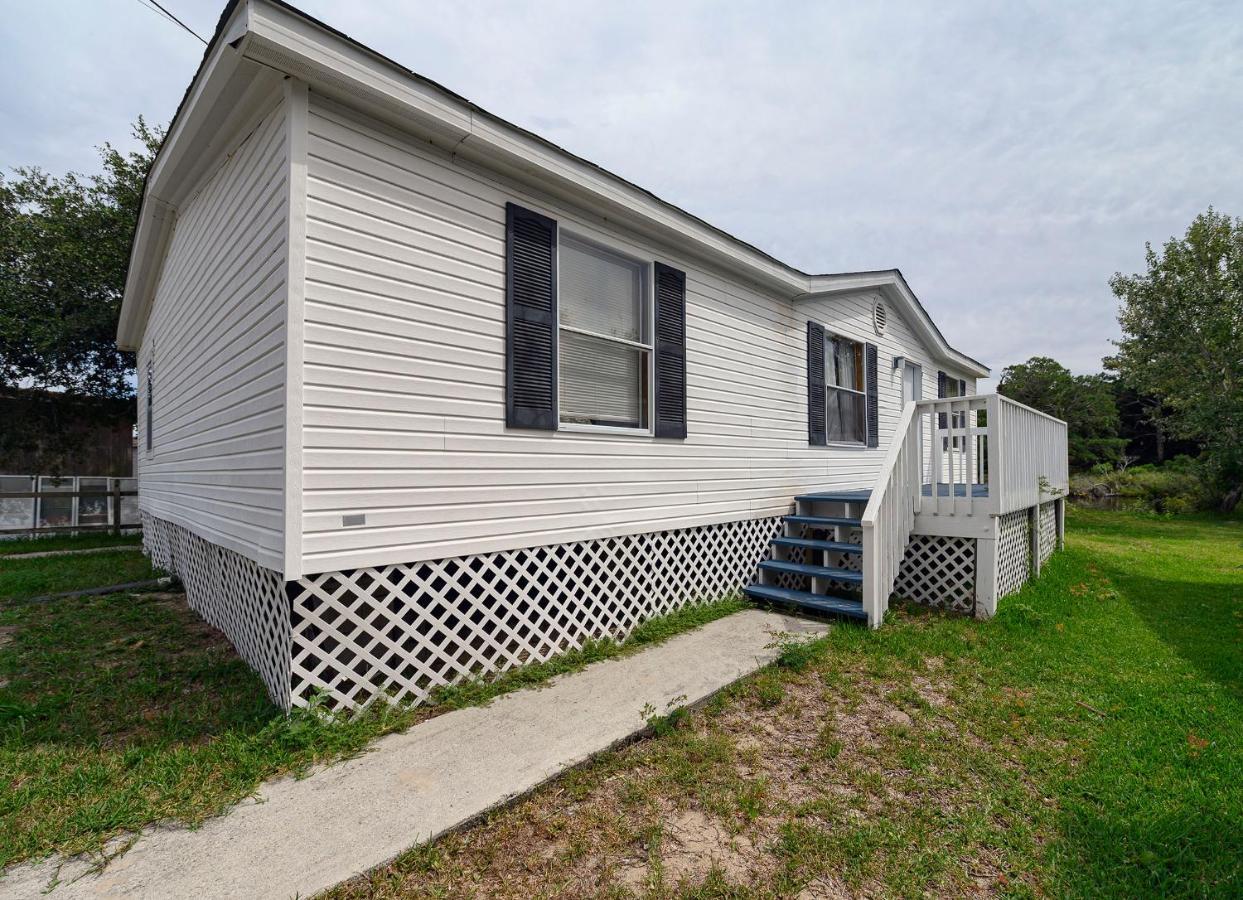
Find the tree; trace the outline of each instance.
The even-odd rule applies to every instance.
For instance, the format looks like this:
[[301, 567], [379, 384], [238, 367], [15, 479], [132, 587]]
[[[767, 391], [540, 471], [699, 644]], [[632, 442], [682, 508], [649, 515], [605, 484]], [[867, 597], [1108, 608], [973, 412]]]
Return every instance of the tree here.
[[18, 168], [8, 181], [0, 173], [0, 388], [49, 389], [79, 396], [119, 398], [132, 397], [133, 354], [116, 349], [115, 332], [130, 249], [146, 175], [164, 134], [139, 119], [132, 130], [140, 149], [125, 154], [106, 143], [100, 149], [102, 172], [88, 177], [72, 173], [56, 178], [37, 168]]
[[1071, 467], [1083, 469], [1101, 462], [1116, 463], [1121, 457], [1127, 442], [1119, 436], [1119, 420], [1112, 381], [1103, 375], [1074, 375], [1065, 367], [1049, 357], [1032, 357], [1026, 362], [1004, 368], [998, 388], [999, 392], [1017, 401], [1066, 421], [1068, 428], [1068, 450]]
[[1115, 275], [1109, 284], [1120, 301], [1119, 321], [1123, 334], [1117, 356], [1108, 362], [1137, 390], [1160, 401], [1165, 411], [1161, 425], [1172, 437], [1201, 442], [1202, 456], [1224, 511], [1232, 510], [1243, 495], [1243, 221], [1210, 209], [1193, 220], [1183, 239], [1171, 238], [1159, 252], [1147, 245], [1145, 274]]

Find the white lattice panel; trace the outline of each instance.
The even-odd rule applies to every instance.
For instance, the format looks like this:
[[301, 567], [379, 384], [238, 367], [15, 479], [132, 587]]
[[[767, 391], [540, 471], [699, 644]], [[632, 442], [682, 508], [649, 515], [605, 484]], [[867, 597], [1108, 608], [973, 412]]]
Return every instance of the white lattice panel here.
[[285, 710], [291, 706], [290, 680], [291, 634], [289, 607], [281, 576], [234, 552], [204, 540], [181, 526], [144, 514], [143, 519], [144, 546], [154, 564], [178, 576], [184, 584], [188, 604], [208, 622], [226, 635], [240, 655], [260, 676], [274, 702]]
[[935, 607], [970, 613], [975, 609], [976, 565], [976, 541], [969, 538], [920, 535], [911, 536], [895, 584], [894, 593], [911, 601]]
[[1005, 514], [1000, 518], [997, 551], [997, 594], [1000, 598], [1019, 590], [1028, 579], [1031, 565], [1031, 551], [1030, 515], [1028, 510], [1024, 509]]
[[1039, 507], [1040, 551], [1040, 560], [1042, 564], [1052, 555], [1056, 548], [1057, 533], [1056, 518], [1056, 502], [1051, 502]]
[[602, 637], [622, 638], [642, 621], [687, 605], [726, 597], [754, 579], [757, 563], [765, 557], [780, 520], [776, 517], [685, 529], [317, 575], [291, 583], [293, 645], [292, 702], [303, 705], [318, 691], [332, 703], [357, 708], [379, 692], [396, 700], [422, 702], [435, 687], [537, 661]]

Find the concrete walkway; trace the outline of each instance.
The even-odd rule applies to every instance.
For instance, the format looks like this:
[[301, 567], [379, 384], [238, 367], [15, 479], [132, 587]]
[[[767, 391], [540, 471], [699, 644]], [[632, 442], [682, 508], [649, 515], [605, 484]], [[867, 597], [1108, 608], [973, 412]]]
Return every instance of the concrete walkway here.
[[[387, 736], [363, 756], [317, 772], [303, 780], [283, 779], [262, 786], [258, 801], [248, 801], [197, 830], [154, 828], [98, 875], [87, 873], [89, 862], [73, 859], [62, 866], [51, 898], [281, 898], [311, 895], [382, 863], [540, 785], [557, 774], [638, 733], [645, 725], [643, 709], [696, 704], [777, 656], [776, 634], [823, 634], [826, 624], [748, 609], [628, 657], [606, 661], [554, 680], [548, 687], [507, 694], [487, 706], [460, 710], [423, 722], [403, 734]], [[0, 898], [37, 897], [56, 876], [56, 865], [46, 862], [16, 868], [0, 879]]]

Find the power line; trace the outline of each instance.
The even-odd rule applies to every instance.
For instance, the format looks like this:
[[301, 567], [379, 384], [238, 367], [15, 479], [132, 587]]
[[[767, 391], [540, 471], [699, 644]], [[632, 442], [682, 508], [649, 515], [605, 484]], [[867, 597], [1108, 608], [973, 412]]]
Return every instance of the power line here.
[[208, 42], [156, 0], [138, 0], [138, 2], [154, 12], [161, 14], [207, 46]]

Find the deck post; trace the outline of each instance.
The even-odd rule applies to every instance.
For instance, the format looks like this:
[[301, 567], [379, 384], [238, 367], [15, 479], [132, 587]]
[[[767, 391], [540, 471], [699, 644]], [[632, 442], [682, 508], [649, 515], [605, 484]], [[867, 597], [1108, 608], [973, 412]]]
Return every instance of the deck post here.
[[977, 538], [975, 542], [976, 553], [975, 564], [975, 614], [977, 618], [991, 618], [997, 611], [997, 553], [998, 519], [994, 517], [989, 520], [989, 537]]
[[1060, 551], [1065, 548], [1065, 497], [1060, 497], [1055, 501], [1056, 521], [1056, 549]]
[[986, 446], [987, 462], [988, 508], [993, 515], [1000, 515], [1006, 511], [1002, 495], [1004, 488], [1001, 457], [1002, 433], [999, 395], [994, 393], [987, 396], [986, 402], [987, 430]]
[[113, 535], [120, 535], [121, 531], [121, 510], [120, 479], [115, 477], [112, 481], [112, 488], [109, 500]]

